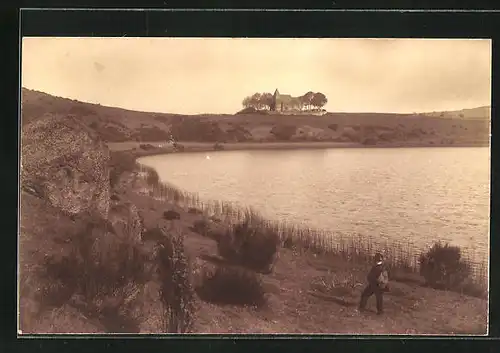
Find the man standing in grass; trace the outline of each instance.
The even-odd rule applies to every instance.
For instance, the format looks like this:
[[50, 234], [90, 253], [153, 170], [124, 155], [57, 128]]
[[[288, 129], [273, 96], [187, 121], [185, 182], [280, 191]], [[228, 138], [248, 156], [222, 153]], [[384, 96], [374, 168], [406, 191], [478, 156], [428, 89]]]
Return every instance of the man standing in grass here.
[[388, 278], [388, 274], [386, 268], [385, 268], [382, 254], [378, 253], [374, 256], [375, 263], [368, 274], [367, 278], [368, 280], [368, 285], [364, 290], [361, 296], [361, 300], [359, 306], [359, 311], [364, 311], [368, 298], [374, 294], [376, 298], [377, 314], [380, 315], [383, 313], [383, 292], [387, 290]]

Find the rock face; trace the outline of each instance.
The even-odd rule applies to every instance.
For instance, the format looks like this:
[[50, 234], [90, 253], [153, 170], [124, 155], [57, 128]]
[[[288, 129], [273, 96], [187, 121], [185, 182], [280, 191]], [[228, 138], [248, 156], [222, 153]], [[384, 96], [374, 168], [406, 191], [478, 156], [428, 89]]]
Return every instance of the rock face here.
[[75, 214], [89, 210], [95, 210], [107, 219], [110, 192], [109, 177], [109, 151], [105, 145], [96, 139], [92, 132], [74, 117], [60, 116], [45, 116], [38, 120], [33, 121], [23, 127], [21, 145], [21, 185], [23, 189], [47, 200], [53, 205], [70, 214]]

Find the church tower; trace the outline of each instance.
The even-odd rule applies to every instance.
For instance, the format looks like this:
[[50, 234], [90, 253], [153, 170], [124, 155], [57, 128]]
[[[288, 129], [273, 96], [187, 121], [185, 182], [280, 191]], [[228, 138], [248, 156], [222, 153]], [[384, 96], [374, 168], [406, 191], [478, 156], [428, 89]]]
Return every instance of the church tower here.
[[280, 94], [277, 88], [276, 89], [273, 96], [273, 100], [272, 104], [270, 108], [271, 111], [276, 111], [277, 109], [277, 105], [279, 98]]

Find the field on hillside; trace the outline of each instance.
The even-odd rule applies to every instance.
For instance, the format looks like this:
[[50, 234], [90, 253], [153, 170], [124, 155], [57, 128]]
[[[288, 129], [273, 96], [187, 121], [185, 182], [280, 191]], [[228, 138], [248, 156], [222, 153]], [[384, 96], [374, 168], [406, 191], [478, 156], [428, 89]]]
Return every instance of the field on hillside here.
[[139, 112], [86, 103], [48, 95], [44, 93], [22, 89], [22, 123], [25, 124], [46, 114], [65, 116], [72, 115], [77, 117], [96, 132], [105, 142], [152, 141], [164, 141], [173, 136], [177, 141], [221, 143], [247, 142], [324, 141], [351, 143], [361, 143], [367, 145], [407, 144], [412, 145], [480, 145], [487, 146], [489, 142], [489, 108], [482, 108], [452, 112], [407, 115], [403, 114], [359, 113], [328, 113], [322, 116], [286, 116], [259, 114], [243, 114], [229, 115], [211, 114], [191, 116], [160, 113]]

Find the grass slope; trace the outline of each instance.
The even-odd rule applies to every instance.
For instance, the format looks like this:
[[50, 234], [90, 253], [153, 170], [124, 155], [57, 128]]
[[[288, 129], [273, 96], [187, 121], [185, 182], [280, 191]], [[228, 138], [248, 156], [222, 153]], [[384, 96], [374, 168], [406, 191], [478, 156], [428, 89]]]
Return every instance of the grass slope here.
[[95, 131], [105, 142], [150, 141], [164, 141], [172, 134], [179, 141], [202, 142], [263, 142], [286, 141], [327, 141], [364, 143], [373, 138], [377, 144], [420, 145], [489, 145], [490, 107], [483, 107], [453, 112], [446, 112], [415, 114], [355, 113], [328, 113], [322, 116], [288, 116], [257, 114], [228, 114], [183, 115], [141, 112], [109, 107], [62, 98], [22, 88], [22, 123], [25, 124], [46, 114], [74, 115]]

